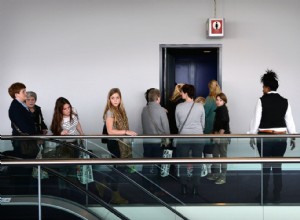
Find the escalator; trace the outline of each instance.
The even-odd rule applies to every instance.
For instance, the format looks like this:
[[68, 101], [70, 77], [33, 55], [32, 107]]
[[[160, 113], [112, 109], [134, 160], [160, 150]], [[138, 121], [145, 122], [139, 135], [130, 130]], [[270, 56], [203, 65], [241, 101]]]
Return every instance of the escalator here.
[[[63, 219], [82, 220], [80, 219], [92, 220], [96, 220], [103, 219], [85, 207], [67, 200], [56, 197], [47, 196], [43, 196], [42, 199], [42, 216], [41, 214], [43, 220]], [[8, 196], [8, 195], [4, 197], [3, 196], [0, 208], [1, 218], [2, 219], [10, 220], [11, 219], [17, 220], [38, 219], [38, 201], [37, 197], [33, 196]]]
[[[120, 219], [130, 219], [113, 207], [125, 205], [128, 203], [117, 202], [113, 200], [114, 189], [113, 184], [106, 184], [118, 181], [118, 185], [124, 184], [128, 188], [139, 195], [143, 194], [147, 201], [152, 201], [151, 203], [156, 205], [163, 206], [182, 219], [188, 219], [160, 198], [153, 194], [138, 183], [135, 178], [142, 179], [142, 182], [152, 181], [143, 176], [140, 172], [136, 171], [132, 174], [128, 175], [122, 168], [110, 165], [106, 166], [109, 172], [104, 172], [100, 170], [94, 169], [94, 182], [89, 184], [80, 184], [74, 176], [64, 173], [64, 170], [70, 170], [74, 169], [74, 165], [70, 166], [63, 166], [63, 169], [51, 166], [41, 168], [49, 174], [49, 178], [41, 180], [42, 184], [42, 206], [43, 220], [48, 209], [58, 209], [69, 215], [74, 215], [74, 219], [79, 218], [83, 219], [93, 219], [92, 216], [97, 216], [88, 207], [103, 207], [108, 211], [95, 218], [112, 219], [107, 216], [116, 216]], [[30, 177], [32, 167], [21, 167], [22, 174], [15, 170], [21, 170], [17, 167], [12, 167], [13, 178], [9, 177], [13, 184], [5, 183], [7, 189], [5, 194], [1, 193], [2, 197], [8, 199], [12, 199], [7, 203], [2, 203], [1, 209], [9, 210], [12, 207], [20, 208], [20, 204], [27, 206], [26, 210], [36, 209], [37, 194], [37, 190], [36, 186], [37, 180], [32, 180], [31, 176], [31, 182], [24, 181], [24, 174]], [[56, 146], [64, 145], [76, 150], [81, 154], [89, 155], [90, 158], [100, 158], [96, 154], [81, 147], [81, 146], [64, 142], [56, 139], [49, 139], [47, 142], [56, 143]], [[55, 158], [55, 151], [53, 149], [43, 154], [43, 158]], [[184, 204], [178, 199], [170, 194], [173, 201]], [[72, 204], [72, 209], [68, 208], [65, 204]], [[18, 186], [17, 182], [26, 183], [22, 186]], [[2, 174], [3, 184], [6, 181]], [[85, 218], [84, 215], [90, 215], [90, 217]], [[30, 192], [27, 194], [23, 190]], [[28, 212], [31, 213], [38, 213], [36, 212]], [[1, 159], [8, 159], [6, 157]]]

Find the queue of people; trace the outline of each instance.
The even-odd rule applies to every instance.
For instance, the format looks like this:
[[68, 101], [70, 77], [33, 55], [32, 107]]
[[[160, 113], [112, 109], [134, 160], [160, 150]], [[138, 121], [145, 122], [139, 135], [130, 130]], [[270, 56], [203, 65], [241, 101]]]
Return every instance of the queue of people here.
[[[143, 109], [141, 114], [143, 134], [156, 135], [181, 134], [230, 134], [230, 125], [229, 112], [227, 106], [227, 96], [222, 92], [216, 80], [211, 80], [208, 85], [209, 93], [205, 100], [202, 96], [195, 99], [195, 86], [188, 84], [176, 84], [167, 110], [160, 106], [160, 90], [152, 88], [145, 93], [147, 104]], [[258, 101], [254, 118], [250, 130], [250, 134], [277, 134], [296, 133], [295, 125], [293, 119], [290, 106], [287, 100], [279, 95], [276, 91], [278, 87], [278, 79], [276, 73], [268, 69], [261, 79], [263, 86], [263, 95]], [[26, 134], [31, 135], [47, 134], [48, 129], [44, 121], [41, 108], [35, 104], [38, 96], [33, 92], [26, 92], [26, 86], [21, 83], [15, 83], [10, 86], [8, 91], [13, 100], [9, 109], [9, 116], [14, 136]], [[227, 157], [227, 147], [231, 140], [223, 138], [215, 138], [208, 141], [178, 139], [174, 140], [168, 140], [176, 149], [175, 157]], [[122, 98], [121, 91], [117, 88], [112, 88], [108, 94], [103, 116], [108, 135], [127, 135], [134, 136], [138, 133], [129, 129], [129, 123]], [[60, 97], [56, 102], [50, 130], [55, 135], [84, 135], [79, 121], [78, 114], [66, 98]], [[181, 193], [184, 195], [188, 194], [188, 182], [192, 183], [192, 194], [198, 196], [201, 173], [201, 166], [194, 166], [192, 178], [188, 178], [187, 166], [181, 165], [179, 169], [179, 177], [181, 185]], [[108, 140], [107, 147], [112, 156], [116, 158], [132, 158], [132, 149], [131, 142], [126, 139]], [[264, 174], [264, 195], [268, 193], [268, 184], [271, 168], [274, 174], [274, 198], [279, 199], [282, 186], [281, 164], [273, 166], [265, 164], [263, 168]], [[270, 156], [284, 156], [287, 144], [285, 138], [276, 139], [277, 149], [265, 139], [263, 151], [261, 141], [257, 143], [259, 152], [261, 157]], [[207, 179], [211, 180], [218, 184], [226, 184], [227, 164], [207, 164]], [[146, 141], [143, 146], [144, 152], [144, 157], [161, 157], [162, 149], [162, 144], [160, 140]], [[34, 153], [30, 152], [21, 141], [12, 141], [16, 155], [34, 158]], [[250, 145], [253, 147], [256, 143], [252, 138]], [[292, 139], [291, 146], [295, 148], [295, 143]], [[159, 165], [154, 171], [159, 174]]]

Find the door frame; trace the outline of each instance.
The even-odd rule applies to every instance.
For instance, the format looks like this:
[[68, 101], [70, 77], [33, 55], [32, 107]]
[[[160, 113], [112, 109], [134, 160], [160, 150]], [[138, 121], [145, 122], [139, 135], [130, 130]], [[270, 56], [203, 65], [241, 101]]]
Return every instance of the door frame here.
[[164, 106], [166, 105], [167, 93], [167, 76], [166, 72], [167, 64], [166, 66], [167, 60], [167, 50], [170, 48], [174, 49], [175, 48], [181, 49], [190, 48], [201, 49], [212, 48], [216, 48], [218, 52], [217, 61], [218, 65], [217, 72], [217, 78], [218, 82], [222, 89], [222, 44], [160, 44], [159, 47], [159, 71], [160, 75], [159, 79], [160, 81], [159, 83], [162, 99], [161, 98], [162, 103], [160, 103]]

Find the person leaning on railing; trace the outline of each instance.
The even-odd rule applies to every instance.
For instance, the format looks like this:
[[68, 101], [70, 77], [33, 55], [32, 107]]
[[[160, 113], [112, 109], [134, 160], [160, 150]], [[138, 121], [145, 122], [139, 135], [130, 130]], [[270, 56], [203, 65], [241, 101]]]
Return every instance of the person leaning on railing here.
[[[276, 92], [278, 87], [278, 78], [276, 73], [271, 70], [267, 70], [265, 74], [261, 77], [261, 81], [263, 84], [263, 96], [258, 100], [255, 111], [254, 117], [250, 125], [250, 134], [270, 134], [274, 135], [279, 134], [295, 134], [296, 132], [295, 124], [293, 118], [291, 108], [287, 100], [281, 96]], [[273, 195], [273, 199], [276, 203], [280, 201], [282, 186], [282, 171], [281, 164], [267, 164], [263, 163], [263, 190], [264, 200], [268, 200], [268, 184], [272, 167], [274, 186]], [[265, 138], [261, 141], [260, 137], [257, 141], [257, 148], [261, 157], [283, 157], [287, 147], [287, 138], [274, 138], [271, 139]], [[291, 139], [290, 145], [292, 151], [295, 147], [295, 140]], [[250, 141], [250, 145], [254, 150], [255, 141], [252, 137]]]

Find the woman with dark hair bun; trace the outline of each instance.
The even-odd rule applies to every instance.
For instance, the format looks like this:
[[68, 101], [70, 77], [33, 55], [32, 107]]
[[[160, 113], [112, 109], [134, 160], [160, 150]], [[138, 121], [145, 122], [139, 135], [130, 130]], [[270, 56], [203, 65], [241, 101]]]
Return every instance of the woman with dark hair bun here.
[[[258, 101], [255, 110], [255, 114], [250, 126], [250, 134], [270, 134], [274, 135], [279, 134], [295, 134], [296, 130], [292, 114], [291, 108], [287, 100], [281, 96], [276, 92], [279, 86], [277, 74], [271, 70], [267, 70], [265, 74], [261, 78], [261, 82], [263, 85], [263, 96]], [[282, 169], [280, 163], [270, 164], [263, 163], [263, 200], [268, 201], [268, 187], [271, 171], [272, 169], [274, 186], [273, 193], [273, 201], [278, 202], [280, 201], [282, 186]], [[265, 137], [261, 142], [261, 137], [257, 141], [257, 148], [261, 157], [283, 157], [287, 147], [287, 138], [274, 138], [270, 139]], [[291, 139], [290, 145], [292, 151], [295, 147], [295, 140]], [[250, 139], [250, 145], [254, 150], [255, 139]], [[259, 200], [261, 195], [258, 195]]]

